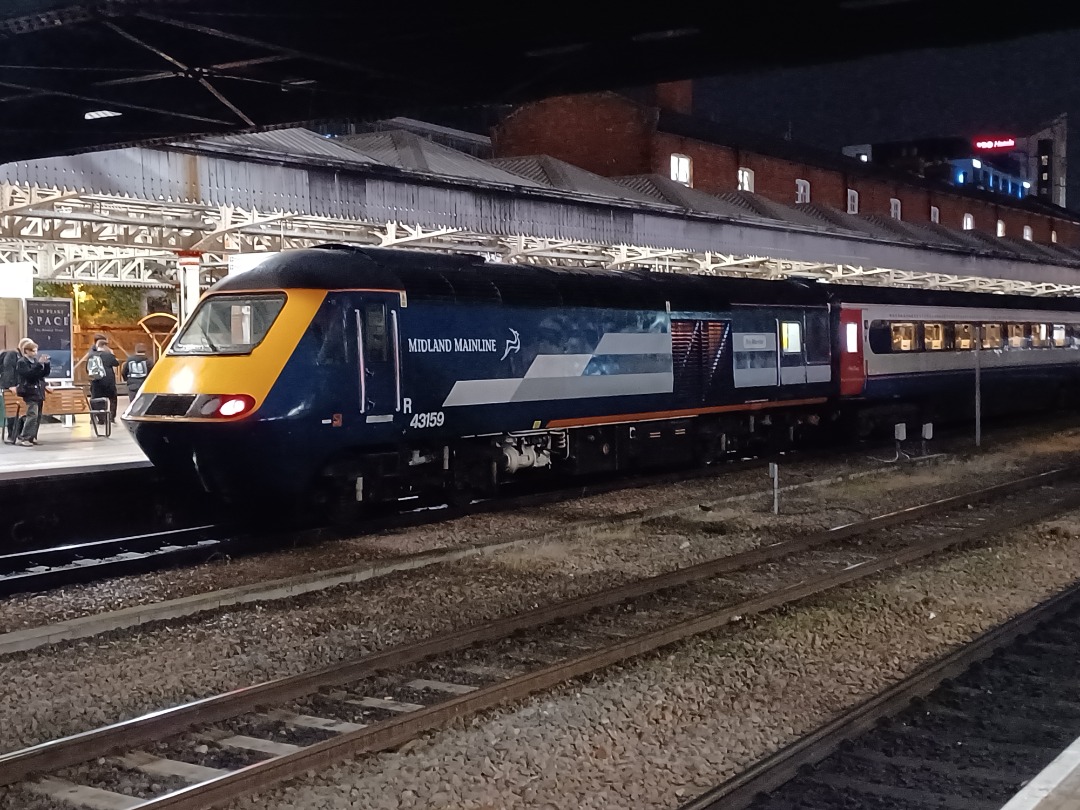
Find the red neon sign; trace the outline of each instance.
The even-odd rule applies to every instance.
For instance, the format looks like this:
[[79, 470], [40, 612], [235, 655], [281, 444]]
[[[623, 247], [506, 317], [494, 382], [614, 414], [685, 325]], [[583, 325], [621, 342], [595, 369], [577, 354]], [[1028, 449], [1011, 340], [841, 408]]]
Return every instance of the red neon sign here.
[[983, 137], [985, 138], [978, 138], [974, 140], [974, 145], [976, 149], [987, 151], [988, 150], [1011, 149], [1016, 148], [1016, 140], [1014, 137], [994, 138]]

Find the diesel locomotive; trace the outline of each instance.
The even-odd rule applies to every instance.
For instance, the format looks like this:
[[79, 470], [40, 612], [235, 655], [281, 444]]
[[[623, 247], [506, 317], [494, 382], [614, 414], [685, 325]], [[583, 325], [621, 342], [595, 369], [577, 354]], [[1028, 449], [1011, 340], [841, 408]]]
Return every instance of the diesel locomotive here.
[[690, 462], [710, 463], [759, 442], [783, 445], [809, 435], [861, 434], [896, 421], [961, 419], [972, 411], [974, 365], [981, 365], [985, 412], [1069, 404], [1080, 384], [1080, 301], [834, 285], [796, 279], [773, 281], [650, 272], [507, 265], [467, 256], [330, 245], [276, 255], [258, 267], [215, 284], [178, 332], [122, 418], [151, 461], [170, 476], [235, 502], [352, 506], [435, 493], [451, 500], [494, 491], [504, 482], [528, 476], [570, 476]]

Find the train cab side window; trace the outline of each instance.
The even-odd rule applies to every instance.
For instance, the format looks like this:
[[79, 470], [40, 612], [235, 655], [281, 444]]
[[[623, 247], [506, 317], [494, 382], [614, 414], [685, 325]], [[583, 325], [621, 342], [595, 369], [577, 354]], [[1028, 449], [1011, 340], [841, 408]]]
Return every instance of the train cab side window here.
[[924, 326], [924, 345], [926, 350], [931, 351], [938, 351], [950, 348], [946, 333], [946, 325], [941, 323], [926, 323]]
[[891, 351], [898, 352], [919, 351], [916, 328], [915, 323], [893, 323], [891, 326]]
[[781, 322], [781, 341], [782, 349], [784, 354], [795, 354], [802, 352], [801, 326], [798, 322]]
[[1040, 348], [1045, 347], [1049, 344], [1047, 324], [1031, 324], [1031, 344], [1033, 348]]
[[965, 351], [973, 350], [974, 346], [973, 337], [973, 328], [971, 324], [963, 323], [953, 324], [954, 344], [954, 350]]
[[1001, 349], [1004, 343], [1002, 325], [999, 323], [984, 323], [982, 326], [982, 348], [987, 349]]
[[386, 309], [384, 304], [365, 304], [364, 309], [364, 344], [365, 359], [370, 362], [384, 362], [388, 360], [388, 346], [386, 322]]
[[346, 345], [345, 312], [333, 301], [329, 299], [316, 314], [312, 321], [310, 332], [314, 340], [316, 366], [333, 366], [344, 365], [347, 361]]
[[1062, 348], [1067, 345], [1066, 332], [1066, 327], [1062, 324], [1053, 324], [1053, 347]]
[[1012, 349], [1019, 349], [1027, 347], [1026, 324], [1009, 323], [1007, 326], [1008, 347]]

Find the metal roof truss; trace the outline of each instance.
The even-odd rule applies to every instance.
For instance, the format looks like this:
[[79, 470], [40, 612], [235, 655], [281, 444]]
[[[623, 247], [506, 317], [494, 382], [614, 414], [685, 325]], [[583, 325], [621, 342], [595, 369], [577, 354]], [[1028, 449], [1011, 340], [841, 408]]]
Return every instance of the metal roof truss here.
[[236, 207], [146, 200], [0, 183], [0, 262], [33, 261], [38, 277], [45, 280], [162, 288], [176, 285], [177, 255], [195, 250], [203, 255], [204, 287], [225, 276], [229, 254], [279, 251], [309, 247], [328, 242], [473, 253], [498, 262], [622, 269], [643, 268], [658, 272], [677, 272], [777, 279], [796, 276], [827, 282], [1049, 296], [1080, 294], [1080, 284], [1075, 285], [858, 266], [634, 245], [603, 245], [574, 240], [488, 234], [452, 227], [428, 227], [406, 222], [370, 222], [281, 212], [264, 212]]

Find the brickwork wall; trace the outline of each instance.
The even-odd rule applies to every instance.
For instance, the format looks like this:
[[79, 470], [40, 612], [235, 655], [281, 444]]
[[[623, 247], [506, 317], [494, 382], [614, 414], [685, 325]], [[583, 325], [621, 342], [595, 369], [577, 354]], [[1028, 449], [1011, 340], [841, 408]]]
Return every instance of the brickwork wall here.
[[602, 176], [620, 176], [642, 174], [651, 171], [652, 138], [655, 131], [655, 113], [612, 94], [591, 94], [551, 98], [521, 107], [501, 122], [492, 133], [493, 152], [497, 158], [548, 155]]
[[[754, 171], [754, 192], [779, 203], [795, 204], [797, 177], [811, 182], [811, 202], [847, 211], [847, 188], [854, 188], [859, 194], [859, 214], [890, 216], [890, 198], [901, 200], [901, 219], [911, 222], [930, 222], [930, 206], [938, 206], [942, 226], [961, 229], [965, 213], [973, 216], [975, 230], [996, 236], [998, 219], [1005, 221], [1005, 236], [1021, 239], [1025, 224], [1033, 229], [1033, 242], [1051, 243], [1051, 232], [1056, 230], [1059, 244], [1080, 248], [1080, 224], [1011, 208], [1005, 205], [905, 183], [900, 179], [872, 177], [859, 171], [849, 172], [811, 166], [780, 158], [656, 131], [656, 111], [617, 95], [605, 93], [553, 98], [526, 105], [507, 117], [492, 133], [495, 154], [499, 157], [550, 155], [597, 174], [609, 177], [650, 173], [670, 176], [672, 154], [687, 155], [692, 161], [692, 186], [712, 194], [737, 190], [739, 167]], [[656, 98], [670, 108], [684, 113], [692, 102], [690, 82], [676, 82], [656, 87]]]

